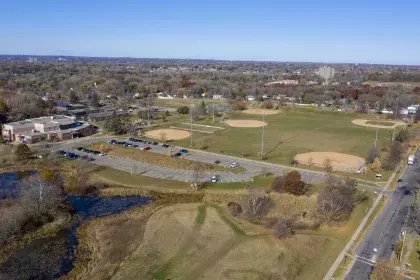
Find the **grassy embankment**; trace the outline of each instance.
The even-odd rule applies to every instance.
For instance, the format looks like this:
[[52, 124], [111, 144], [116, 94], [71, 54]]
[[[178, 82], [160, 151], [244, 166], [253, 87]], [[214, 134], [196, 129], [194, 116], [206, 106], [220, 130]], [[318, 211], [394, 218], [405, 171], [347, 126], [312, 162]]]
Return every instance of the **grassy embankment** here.
[[[321, 279], [344, 244], [343, 239], [354, 229], [355, 219], [362, 217], [359, 213], [364, 209], [364, 204], [358, 205], [346, 226], [338, 228], [324, 228], [319, 231], [300, 231], [289, 239], [279, 240], [273, 237], [271, 230], [242, 220], [240, 224], [226, 213], [224, 206], [209, 206], [205, 204], [177, 204], [172, 206], [158, 207], [151, 212], [152, 204], [142, 209], [129, 211], [120, 215], [91, 221], [83, 225], [79, 231], [81, 246], [80, 250], [88, 250], [92, 252], [88, 264], [78, 263], [75, 270], [70, 275], [69, 279], [81, 279], [85, 278], [100, 279], [106, 276], [112, 276], [112, 279], [197, 279], [201, 277], [208, 279], [227, 279], [234, 276], [243, 279], [281, 275], [290, 278], [296, 273], [296, 279]], [[130, 242], [123, 242], [124, 246], [116, 245], [111, 240], [124, 240], [129, 238]]]

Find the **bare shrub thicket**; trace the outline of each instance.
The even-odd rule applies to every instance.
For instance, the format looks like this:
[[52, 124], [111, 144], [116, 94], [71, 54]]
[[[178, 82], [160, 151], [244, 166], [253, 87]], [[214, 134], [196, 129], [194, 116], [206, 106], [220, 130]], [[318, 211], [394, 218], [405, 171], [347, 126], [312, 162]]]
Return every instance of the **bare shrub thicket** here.
[[292, 226], [293, 222], [292, 220], [280, 219], [276, 222], [276, 223], [274, 227], [274, 232], [276, 237], [279, 238], [283, 238], [289, 236], [293, 234], [293, 231]]
[[250, 220], [254, 220], [259, 219], [265, 216], [268, 212], [272, 205], [272, 201], [271, 200], [265, 193], [261, 192], [253, 191], [252, 193], [243, 199], [242, 204], [243, 213], [244, 217]]
[[243, 211], [241, 205], [235, 202], [229, 202], [227, 206], [228, 206], [228, 210], [229, 212], [232, 216], [236, 216], [240, 215]]
[[319, 193], [317, 201], [317, 211], [316, 213], [319, 220], [323, 223], [330, 224], [336, 222], [342, 222], [348, 219], [353, 209], [355, 201], [355, 188], [354, 183], [350, 181], [346, 182], [338, 178], [332, 176], [328, 179], [327, 186]]

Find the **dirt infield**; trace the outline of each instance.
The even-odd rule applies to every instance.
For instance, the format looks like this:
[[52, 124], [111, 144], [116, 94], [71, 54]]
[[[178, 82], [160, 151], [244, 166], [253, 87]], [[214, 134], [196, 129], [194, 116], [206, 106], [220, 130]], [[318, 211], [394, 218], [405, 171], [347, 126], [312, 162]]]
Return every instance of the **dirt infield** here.
[[260, 109], [259, 109], [248, 109], [241, 112], [245, 114], [263, 115], [265, 114], [270, 115], [279, 113], [279, 111], [277, 110]]
[[266, 123], [261, 121], [255, 120], [227, 120], [226, 122], [229, 126], [234, 127], [260, 127], [265, 126], [268, 124]]
[[166, 140], [178, 140], [190, 137], [190, 133], [187, 131], [180, 130], [174, 129], [159, 129], [155, 130], [146, 132], [146, 136], [150, 138], [158, 139], [161, 140], [163, 135]]
[[[391, 129], [395, 128], [397, 126], [404, 125], [405, 127], [406, 123], [403, 122], [388, 120], [382, 122], [393, 123], [395, 124], [392, 126], [379, 125], [371, 124], [366, 123], [373, 120], [355, 119], [355, 120], [351, 120], [353, 124], [367, 127], [372, 127], [374, 128], [379, 127], [377, 128]], [[381, 121], [378, 122], [381, 123]]]
[[355, 171], [359, 169], [362, 163], [366, 162], [364, 159], [359, 157], [347, 154], [338, 153], [332, 152], [311, 152], [309, 153], [305, 153], [296, 155], [295, 158], [299, 163], [318, 166], [324, 166], [325, 159], [330, 159], [332, 165], [334, 169], [342, 171]]

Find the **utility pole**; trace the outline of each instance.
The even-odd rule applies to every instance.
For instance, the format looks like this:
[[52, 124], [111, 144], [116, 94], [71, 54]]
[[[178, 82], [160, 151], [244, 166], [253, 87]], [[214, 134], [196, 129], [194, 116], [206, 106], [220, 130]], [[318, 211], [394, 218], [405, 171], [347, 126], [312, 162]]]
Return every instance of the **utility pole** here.
[[[399, 99], [397, 96], [397, 101], [395, 114], [394, 117], [394, 121], [396, 121], [397, 114], [398, 112], [398, 107]], [[392, 141], [394, 141], [395, 125], [394, 126], [392, 133]]]
[[189, 107], [190, 115], [190, 144], [191, 148], [193, 144], [192, 134], [193, 136], [192, 129], [192, 105], [191, 103]]
[[376, 134], [375, 141], [375, 145], [374, 145], [376, 149], [377, 145], [378, 132], [379, 120], [379, 116], [378, 115], [376, 116], [377, 120]]
[[265, 119], [265, 114], [263, 114], [263, 124], [262, 128], [261, 143], [261, 160], [263, 160], [264, 156], [264, 135]]
[[150, 91], [148, 94], [148, 107], [147, 105], [148, 113], [148, 131], [150, 131]]
[[213, 104], [213, 125], [215, 122], [215, 115], [214, 106], [214, 102]]

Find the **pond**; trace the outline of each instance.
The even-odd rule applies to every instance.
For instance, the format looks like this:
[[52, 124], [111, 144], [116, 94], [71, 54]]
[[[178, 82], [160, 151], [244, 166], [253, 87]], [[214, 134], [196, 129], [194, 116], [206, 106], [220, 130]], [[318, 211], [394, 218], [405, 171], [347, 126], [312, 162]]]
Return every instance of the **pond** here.
[[[129, 196], [123, 197], [119, 196], [109, 197], [68, 196], [67, 198], [73, 209], [73, 213], [77, 216], [77, 222], [73, 223], [69, 228], [62, 231], [56, 236], [36, 240], [13, 254], [7, 261], [0, 265], [0, 279], [55, 279], [67, 274], [73, 269], [74, 258], [74, 249], [77, 245], [77, 238], [76, 233], [77, 229], [84, 220], [94, 218], [107, 216], [117, 214], [136, 206], [143, 206], [153, 199], [139, 196]], [[24, 176], [14, 173], [4, 173], [0, 175], [0, 195], [3, 191], [6, 195], [3, 199], [9, 197], [16, 198], [18, 181]], [[26, 173], [27, 176], [35, 173]]]

